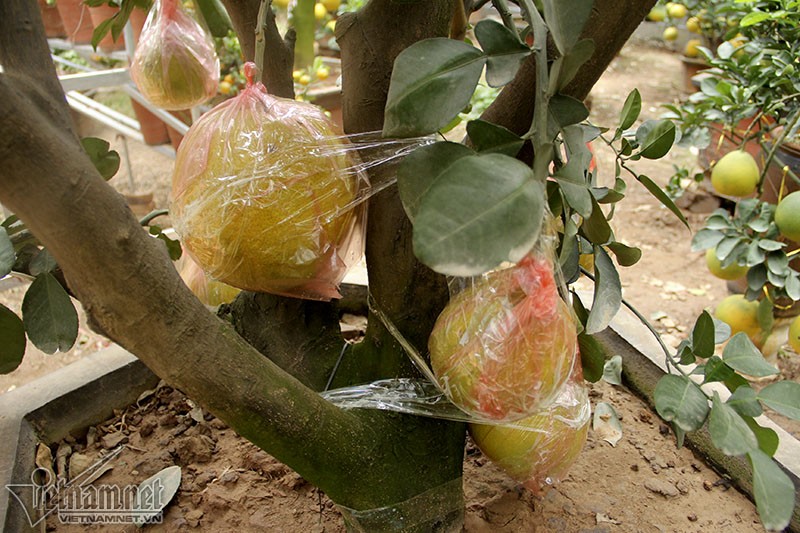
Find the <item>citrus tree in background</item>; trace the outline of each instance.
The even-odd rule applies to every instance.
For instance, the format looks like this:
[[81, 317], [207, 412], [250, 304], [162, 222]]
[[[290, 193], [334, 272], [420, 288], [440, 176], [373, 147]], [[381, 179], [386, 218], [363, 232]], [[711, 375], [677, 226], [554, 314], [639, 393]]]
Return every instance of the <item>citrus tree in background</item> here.
[[[580, 251], [593, 250], [594, 304], [588, 308], [574, 298], [584, 376], [597, 381], [605, 364], [600, 334], [623, 303], [617, 267], [635, 264], [642, 252], [616, 240], [609, 222], [629, 183], [643, 186], [686, 223], [681, 213], [652, 179], [633, 170], [636, 160], [663, 158], [675, 139], [676, 128], [670, 121], [646, 121], [636, 127], [642, 100], [635, 90], [628, 95], [617, 125], [607, 129], [588, 124], [584, 98], [654, 2], [649, 0], [541, 2], [541, 12], [531, 0], [519, 1], [523, 20], [515, 20], [505, 0], [492, 1], [500, 21], [482, 21], [474, 27], [475, 46], [463, 40], [469, 14], [483, 2], [451, 0], [374, 0], [340, 18], [335, 27], [343, 64], [344, 125], [347, 133], [380, 132], [388, 138], [430, 135], [447, 126], [467, 106], [481, 77], [504, 90], [480, 118], [467, 123], [468, 145], [444, 141], [426, 144], [405, 158], [394, 185], [371, 197], [366, 232], [366, 256], [372, 305], [364, 341], [343, 349], [336, 303], [314, 302], [243, 291], [221, 317], [209, 312], [188, 290], [175, 271], [162, 243], [143, 230], [118, 194], [102, 180], [114, 158], [102, 145], [78, 141], [49, 54], [35, 1], [8, 0], [0, 4], [0, 161], [0, 197], [56, 261], [17, 256], [11, 239], [2, 239], [1, 265], [34, 272], [39, 294], [57, 294], [60, 279], [80, 300], [93, 326], [143, 360], [154, 372], [327, 493], [365, 531], [458, 531], [463, 517], [462, 471], [465, 423], [370, 409], [342, 410], [318, 395], [319, 390], [418, 375], [402, 344], [424, 353], [433, 325], [449, 298], [445, 275], [473, 276], [525, 255], [549, 216], [558, 234], [557, 260], [567, 283], [578, 278]], [[678, 374], [666, 377], [655, 390], [658, 413], [672, 423], [678, 438], [707, 424], [714, 443], [730, 455], [747, 455], [753, 468], [755, 498], [765, 525], [778, 529], [787, 525], [795, 501], [793, 484], [774, 462], [775, 437], [755, 422], [763, 403], [796, 418], [800, 401], [797, 384], [779, 382], [756, 393], [740, 375], [763, 376], [775, 374], [745, 335], [733, 335], [719, 356], [714, 348], [731, 334], [704, 312], [677, 353], [666, 352]], [[292, 97], [293, 48], [259, 0], [226, 0], [225, 5], [246, 57], [260, 59], [265, 85], [274, 95]], [[17, 360], [26, 341], [21, 321], [0, 308], [4, 361]], [[616, 153], [615, 173], [602, 183], [588, 168], [592, 157], [585, 143], [598, 138]], [[29, 337], [53, 350], [70, 345], [64, 328], [31, 326], [25, 316]], [[699, 363], [693, 372], [705, 383], [723, 382], [733, 394], [728, 400], [706, 393], [679, 363]], [[374, 184], [394, 178], [378, 166], [369, 177]]]

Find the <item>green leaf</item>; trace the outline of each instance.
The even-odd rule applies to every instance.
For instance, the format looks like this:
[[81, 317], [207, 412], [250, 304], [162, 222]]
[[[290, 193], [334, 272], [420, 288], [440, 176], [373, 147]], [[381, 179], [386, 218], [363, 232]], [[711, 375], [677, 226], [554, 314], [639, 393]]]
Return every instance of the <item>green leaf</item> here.
[[723, 350], [723, 360], [732, 368], [744, 374], [755, 377], [763, 377], [777, 374], [778, 370], [768, 363], [760, 352], [744, 332], [739, 332], [730, 339]]
[[524, 140], [506, 128], [483, 120], [478, 119], [468, 122], [466, 129], [470, 139], [478, 152], [485, 153], [499, 153], [507, 155], [511, 157], [515, 157], [524, 144]]
[[600, 245], [605, 244], [611, 239], [612, 231], [604, 213], [598, 203], [591, 197], [592, 207], [592, 211], [591, 216], [584, 220], [581, 226], [581, 232], [591, 243]]
[[553, 121], [561, 128], [580, 123], [589, 116], [589, 112], [584, 103], [572, 97], [559, 94], [551, 96], [549, 103], [548, 111]]
[[17, 368], [22, 361], [25, 352], [26, 344], [26, 339], [24, 326], [22, 320], [12, 311], [0, 303], [0, 374], [6, 374], [11, 372]]
[[109, 150], [110, 145], [106, 140], [90, 137], [81, 138], [81, 143], [84, 149], [90, 158], [93, 164], [103, 178], [107, 180], [113, 177], [118, 171], [120, 164], [120, 159], [119, 154], [115, 151]]
[[195, 0], [195, 4], [198, 8], [199, 13], [205, 22], [211, 34], [217, 38], [222, 38], [228, 35], [229, 30], [233, 29], [232, 23], [225, 8], [220, 0]]
[[795, 488], [793, 482], [774, 460], [760, 450], [754, 450], [747, 454], [753, 470], [753, 489], [758, 513], [764, 527], [769, 530], [781, 531], [789, 525], [794, 508], [795, 500]]
[[567, 85], [575, 76], [581, 67], [593, 54], [595, 50], [595, 44], [593, 40], [589, 39], [584, 39], [577, 42], [569, 53], [564, 55], [555, 61], [561, 61], [561, 66], [558, 77], [556, 90], [559, 90]]
[[760, 426], [752, 417], [744, 416], [743, 419], [756, 436], [760, 450], [768, 455], [773, 457], [778, 448], [780, 439], [774, 430]]
[[500, 23], [490, 19], [486, 19], [477, 23], [474, 30], [476, 37], [487, 57], [486, 81], [490, 87], [501, 87], [513, 79], [521, 63], [531, 52], [530, 48], [520, 41], [517, 35]]
[[620, 130], [625, 130], [631, 127], [638, 118], [641, 110], [642, 99], [638, 89], [633, 89], [627, 97], [620, 114]]
[[756, 392], [748, 385], [737, 387], [728, 399], [726, 403], [744, 417], [753, 417], [760, 416], [763, 411], [759, 402], [758, 403]]
[[773, 311], [774, 311], [772, 302], [767, 298], [765, 298], [759, 302], [757, 313], [757, 317], [759, 326], [766, 337], [772, 330], [775, 322]]
[[171, 238], [164, 233], [160, 232], [155, 236], [164, 243], [167, 249], [168, 255], [172, 261], [176, 261], [180, 259], [182, 255], [182, 247], [179, 241]]
[[654, 399], [657, 413], [667, 422], [672, 422], [683, 431], [689, 432], [699, 429], [704, 423], [709, 411], [708, 401], [705, 395], [697, 385], [685, 376], [671, 375], [666, 375], [659, 380], [654, 391]]
[[78, 316], [69, 296], [52, 274], [44, 273], [36, 277], [26, 292], [22, 305], [22, 313], [26, 331], [30, 340], [37, 348], [46, 353], [51, 354], [59, 350], [63, 352], [69, 350], [76, 340], [78, 331]]
[[42, 273], [51, 272], [58, 266], [56, 260], [47, 250], [43, 248], [31, 259], [29, 264], [30, 274], [33, 276], [37, 276]]
[[577, 279], [580, 273], [579, 266], [579, 262], [580, 252], [578, 248], [577, 235], [577, 228], [576, 224], [572, 218], [568, 218], [565, 222], [564, 233], [561, 248], [559, 252], [559, 262], [563, 276], [567, 284]]
[[545, 191], [544, 184], [534, 179], [532, 169], [514, 158], [498, 154], [460, 157], [442, 173], [421, 200], [415, 222], [413, 236], [414, 251], [420, 260], [437, 272], [450, 275], [465, 276], [480, 274], [506, 261], [516, 262], [529, 252], [539, 235], [544, 214]]
[[757, 11], [753, 11], [746, 14], [739, 22], [739, 27], [746, 27], [757, 24], [764, 21], [769, 19], [772, 16], [768, 13]]
[[755, 435], [739, 414], [731, 407], [727, 405], [720, 399], [719, 394], [715, 392], [709, 419], [708, 429], [715, 446], [727, 455], [743, 455], [758, 448], [758, 442]]
[[92, 47], [96, 50], [101, 40], [108, 34], [111, 29], [112, 25], [114, 21], [113, 17], [103, 21], [94, 28], [91, 40]]
[[704, 373], [704, 383], [717, 382], [723, 382], [730, 378], [734, 374], [734, 370], [727, 365], [717, 356], [711, 356], [703, 367]]
[[724, 234], [719, 231], [704, 228], [698, 231], [692, 239], [691, 251], [697, 251], [704, 250], [715, 247], [724, 237]]
[[712, 356], [714, 352], [715, 340], [715, 326], [713, 318], [707, 311], [703, 311], [695, 323], [691, 336], [693, 352], [696, 356], [703, 358], [708, 358]]
[[635, 247], [631, 247], [616, 241], [615, 241], [608, 244], [608, 248], [614, 253], [618, 263], [622, 266], [627, 267], [631, 266], [637, 263], [643, 254], [640, 249]]
[[594, 0], [575, 0], [567, 2], [559, 0], [543, 0], [542, 3], [545, 22], [559, 51], [564, 55], [568, 55], [577, 42], [582, 30], [589, 18]]
[[601, 246], [594, 246], [595, 261], [594, 266], [595, 275], [593, 304], [587, 320], [586, 327], [587, 334], [597, 333], [605, 329], [619, 310], [622, 298], [619, 275], [609, 255]]
[[605, 362], [603, 373], [603, 379], [607, 382], [614, 385], [622, 385], [622, 359], [620, 355], [616, 355]]
[[398, 169], [397, 181], [399, 194], [404, 208], [409, 219], [414, 222], [418, 212], [421, 199], [444, 171], [457, 160], [476, 153], [462, 144], [450, 142], [438, 142], [417, 148], [402, 160]]
[[433, 133], [447, 124], [469, 103], [487, 59], [481, 51], [465, 43], [445, 38], [435, 38], [420, 41], [407, 48], [396, 57], [390, 84], [385, 112], [383, 135], [387, 137], [409, 137]]
[[604, 373], [604, 364], [608, 356], [608, 354], [603, 344], [599, 342], [591, 335], [582, 332], [578, 334], [578, 341], [583, 372], [584, 379], [589, 382], [594, 383], [600, 380]]
[[785, 416], [792, 418], [796, 420], [800, 420], [800, 383], [789, 381], [779, 381], [763, 388], [758, 394], [758, 399], [775, 411]]
[[10, 273], [16, 261], [16, 256], [13, 244], [9, 237], [5, 227], [0, 226], [0, 279]]
[[[662, 120], [654, 123], [648, 121], [640, 127], [640, 130], [646, 126], [649, 126], [644, 137], [640, 142], [640, 148], [639, 155], [648, 159], [659, 159], [668, 153], [674, 142], [676, 134], [675, 124], [668, 120]], [[640, 134], [637, 130], [637, 140]]]
[[689, 229], [689, 223], [683, 214], [668, 195], [654, 182], [648, 177], [644, 175], [639, 175], [637, 179], [648, 191], [666, 207], [675, 214], [684, 225]]

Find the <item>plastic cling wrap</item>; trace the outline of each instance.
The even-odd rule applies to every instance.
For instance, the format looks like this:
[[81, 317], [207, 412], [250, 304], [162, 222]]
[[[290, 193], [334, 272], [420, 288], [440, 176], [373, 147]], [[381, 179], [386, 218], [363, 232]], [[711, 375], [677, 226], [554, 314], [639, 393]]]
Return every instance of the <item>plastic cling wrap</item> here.
[[438, 383], [453, 403], [479, 420], [514, 421], [530, 415], [552, 400], [568, 378], [577, 348], [576, 326], [569, 308], [559, 296], [551, 260], [547, 252], [534, 252], [512, 267], [484, 275], [451, 299], [437, 320], [429, 340], [431, 364]]
[[231, 286], [218, 281], [211, 280], [194, 260], [185, 253], [177, 266], [181, 277], [192, 292], [204, 305], [215, 307], [225, 303], [230, 303], [239, 294], [240, 289]]
[[534, 415], [516, 422], [513, 427], [493, 425], [470, 424], [470, 434], [482, 452], [509, 475], [535, 493], [540, 493], [545, 487], [561, 480], [576, 459], [585, 443], [588, 431], [591, 411], [587, 388], [583, 385], [579, 367], [576, 379], [571, 379], [565, 384], [554, 402]]
[[133, 80], [145, 98], [158, 107], [169, 110], [187, 109], [204, 102], [216, 94], [219, 78], [219, 61], [213, 40], [195, 20], [185, 12], [179, 0], [157, 0], [146, 21], [131, 64], [130, 72]]
[[212, 278], [242, 289], [322, 300], [338, 297], [337, 287], [349, 267], [359, 259], [363, 251], [363, 236], [366, 205], [361, 195], [368, 184], [354, 147], [345, 137], [337, 136], [334, 125], [319, 108], [310, 104], [269, 96], [261, 83], [253, 83], [254, 65], [248, 63], [245, 68], [249, 86], [237, 96], [223, 103], [201, 117], [190, 129], [178, 150], [171, 197], [176, 230], [188, 252]]

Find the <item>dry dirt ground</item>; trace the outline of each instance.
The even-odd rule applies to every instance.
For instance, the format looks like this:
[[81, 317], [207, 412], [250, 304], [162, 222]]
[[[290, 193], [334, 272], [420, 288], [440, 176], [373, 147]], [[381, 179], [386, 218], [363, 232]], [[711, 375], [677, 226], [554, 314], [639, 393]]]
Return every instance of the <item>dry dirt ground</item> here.
[[[495, 531], [516, 532], [657, 532], [762, 531], [752, 504], [686, 449], [677, 449], [666, 427], [643, 402], [623, 388], [602, 383], [592, 387], [592, 402], [606, 401], [614, 407], [623, 422], [623, 437], [614, 447], [590, 431], [587, 446], [568, 477], [540, 500], [509, 480], [470, 445], [466, 451], [464, 485], [467, 498], [466, 530], [473, 532]], [[128, 445], [99, 482], [110, 484], [138, 483], [160, 469], [175, 464], [182, 466], [183, 478], [177, 499], [169, 506], [163, 525], [151, 527], [154, 532], [193, 529], [205, 531], [343, 531], [343, 521], [331, 502], [290, 470], [244, 441], [217, 419], [193, 409], [191, 402], [166, 386], [154, 391], [137, 405], [69, 442], [71, 451], [93, 459], [122, 442]], [[640, 264], [622, 271], [624, 294], [675, 345], [686, 334], [698, 313], [728, 295], [724, 283], [708, 275], [701, 254], [689, 251], [691, 233], [640, 186], [630, 182], [627, 197], [613, 222], [618, 238], [643, 248], [644, 256]], [[593, 92], [592, 121], [612, 127], [625, 97], [635, 85], [643, 97], [643, 119], [657, 117], [662, 111], [658, 106], [682, 96], [681, 65], [675, 53], [632, 43], [623, 50]], [[20, 370], [0, 378], [0, 394], [100, 346], [102, 340], [82, 326], [80, 347], [68, 354], [44, 356], [31, 348]], [[158, 206], [165, 206], [171, 161], [130, 142], [136, 187], [153, 189]], [[694, 162], [694, 154], [678, 149], [664, 161], [638, 163], [637, 170], [664, 184], [676, 162]], [[0, 292], [0, 300], [18, 310], [22, 286]], [[607, 177], [613, 166], [608, 152], [597, 149], [598, 165]], [[685, 212], [695, 230], [701, 225], [705, 213]], [[122, 191], [129, 186], [124, 170], [111, 182]], [[70, 530], [51, 519], [47, 529]], [[793, 358], [781, 359], [781, 365], [797, 365]]]

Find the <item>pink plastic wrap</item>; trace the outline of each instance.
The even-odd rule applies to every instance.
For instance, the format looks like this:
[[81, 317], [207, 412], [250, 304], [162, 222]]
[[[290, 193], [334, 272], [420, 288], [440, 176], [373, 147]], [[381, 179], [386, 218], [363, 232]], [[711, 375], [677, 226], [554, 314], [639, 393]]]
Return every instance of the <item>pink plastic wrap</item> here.
[[244, 67], [249, 86], [237, 96], [219, 105], [201, 117], [190, 129], [178, 150], [173, 180], [171, 213], [185, 249], [212, 278], [242, 289], [321, 300], [339, 297], [337, 288], [347, 270], [363, 254], [363, 237], [366, 203], [359, 201], [359, 193], [368, 185], [354, 147], [345, 137], [338, 136], [334, 125], [319, 108], [310, 104], [270, 96], [261, 83], [253, 83], [254, 65], [248, 64]]
[[158, 107], [169, 110], [188, 109], [204, 102], [215, 95], [218, 87], [220, 66], [213, 41], [201, 25], [185, 12], [179, 0], [157, 0], [145, 24], [130, 67], [131, 77], [144, 97]]
[[188, 254], [184, 254], [181, 258], [178, 266], [179, 273], [184, 282], [200, 301], [205, 305], [215, 307], [225, 303], [230, 303], [241, 291], [237, 288], [231, 286], [218, 281], [211, 280], [200, 267]]
[[522, 483], [533, 492], [538, 494], [546, 487], [562, 480], [570, 466], [575, 462], [586, 441], [590, 419], [590, 406], [587, 387], [583, 384], [579, 361], [572, 378], [563, 386], [554, 402], [532, 416], [515, 422], [513, 426], [470, 424], [470, 434], [483, 453], [512, 478]]
[[559, 296], [549, 253], [535, 252], [525, 257], [516, 266], [484, 275], [450, 301], [438, 318], [429, 340], [431, 366], [439, 384], [452, 402], [467, 413], [479, 419], [511, 422], [531, 415], [553, 399], [569, 376], [577, 348], [576, 326], [569, 307]]

